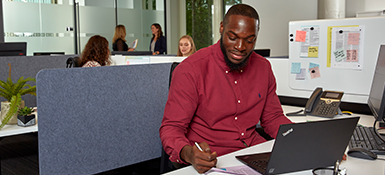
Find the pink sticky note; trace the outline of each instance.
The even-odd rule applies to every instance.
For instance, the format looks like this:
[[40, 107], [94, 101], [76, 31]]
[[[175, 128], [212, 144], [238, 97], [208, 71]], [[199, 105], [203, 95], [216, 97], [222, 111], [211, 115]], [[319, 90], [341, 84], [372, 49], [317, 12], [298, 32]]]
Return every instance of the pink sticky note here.
[[319, 67], [312, 67], [314, 68], [310, 68], [309, 70], [311, 78], [311, 79], [321, 77], [319, 69]]
[[304, 31], [298, 30], [296, 32], [296, 36], [295, 41], [300, 42], [305, 42], [306, 38], [306, 33], [308, 32]]
[[348, 45], [359, 45], [360, 33], [349, 33], [348, 36]]
[[128, 61], [126, 61], [126, 65], [130, 65], [130, 62]]
[[357, 54], [357, 50], [346, 50], [346, 61], [355, 62], [359, 61], [358, 60]]

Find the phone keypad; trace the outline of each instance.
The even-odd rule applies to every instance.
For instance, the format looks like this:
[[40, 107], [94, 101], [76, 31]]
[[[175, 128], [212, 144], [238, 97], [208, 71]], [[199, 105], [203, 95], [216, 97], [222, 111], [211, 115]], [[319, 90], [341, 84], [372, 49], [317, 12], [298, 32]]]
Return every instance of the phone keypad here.
[[334, 116], [335, 110], [337, 108], [337, 104], [336, 102], [330, 103], [328, 103], [324, 101], [320, 101], [318, 106], [319, 106], [316, 110], [317, 115], [324, 116]]

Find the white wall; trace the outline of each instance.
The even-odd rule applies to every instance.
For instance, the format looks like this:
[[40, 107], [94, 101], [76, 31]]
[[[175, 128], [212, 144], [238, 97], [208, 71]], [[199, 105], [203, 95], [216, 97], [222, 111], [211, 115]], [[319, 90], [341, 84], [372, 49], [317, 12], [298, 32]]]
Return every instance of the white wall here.
[[357, 12], [372, 11], [380, 11], [385, 10], [385, 0], [346, 0], [346, 18], [355, 17]]
[[318, 0], [267, 0], [243, 0], [243, 3], [248, 4], [252, 6], [256, 9], [259, 14], [261, 23], [260, 26], [260, 32], [258, 36], [256, 45], [256, 49], [260, 49], [271, 48], [271, 56], [288, 56], [288, 38], [289, 40], [288, 31], [288, 25], [289, 21], [304, 20], [312, 20], [317, 19], [317, 12]]

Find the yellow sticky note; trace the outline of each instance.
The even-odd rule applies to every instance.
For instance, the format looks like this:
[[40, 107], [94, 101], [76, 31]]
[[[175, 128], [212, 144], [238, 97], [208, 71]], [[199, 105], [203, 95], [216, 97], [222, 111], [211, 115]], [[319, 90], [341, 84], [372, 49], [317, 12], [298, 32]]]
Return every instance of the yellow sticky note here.
[[308, 57], [318, 57], [318, 46], [314, 46], [316, 47], [308, 47]]

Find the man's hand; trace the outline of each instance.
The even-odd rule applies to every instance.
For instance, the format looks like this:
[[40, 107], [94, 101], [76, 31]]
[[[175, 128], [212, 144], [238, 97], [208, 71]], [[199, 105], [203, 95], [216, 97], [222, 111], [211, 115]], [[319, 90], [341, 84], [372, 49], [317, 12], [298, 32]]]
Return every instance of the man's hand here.
[[216, 166], [217, 160], [217, 153], [215, 152], [211, 153], [211, 150], [209, 146], [206, 142], [203, 142], [199, 144], [203, 151], [200, 151], [195, 145], [193, 146], [187, 145], [182, 148], [181, 153], [181, 158], [185, 161], [191, 164], [198, 172], [199, 173], [203, 173], [209, 170], [213, 167]]

